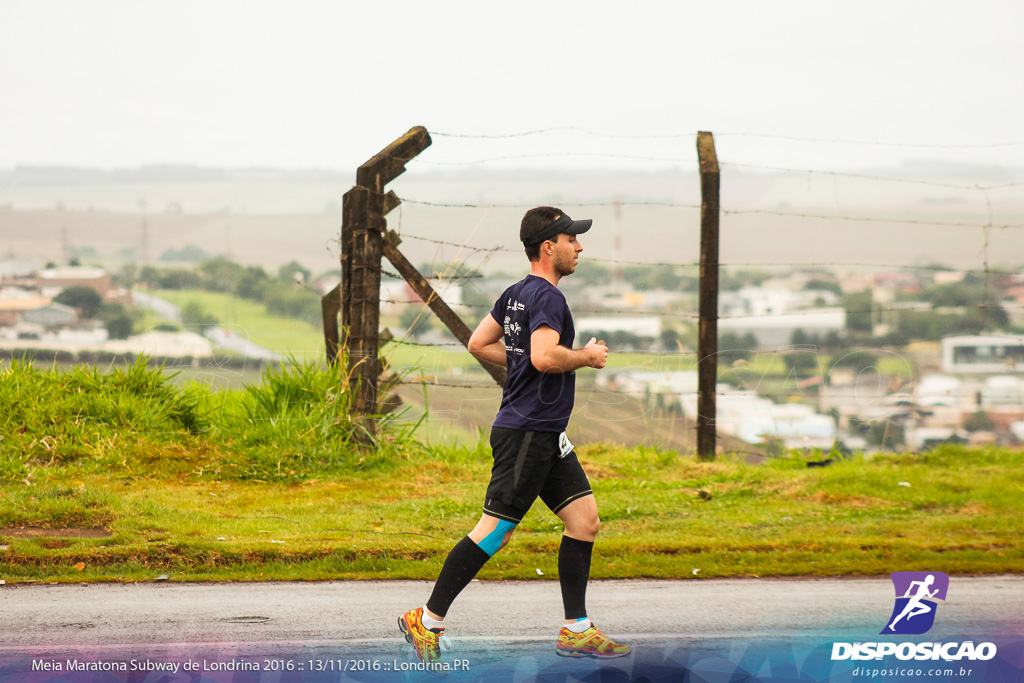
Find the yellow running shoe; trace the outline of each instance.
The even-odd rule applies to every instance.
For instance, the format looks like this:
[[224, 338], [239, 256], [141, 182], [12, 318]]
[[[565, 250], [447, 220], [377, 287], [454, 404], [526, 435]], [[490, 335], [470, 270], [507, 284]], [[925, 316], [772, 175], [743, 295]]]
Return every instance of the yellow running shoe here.
[[428, 629], [422, 624], [423, 608], [418, 608], [402, 615], [398, 620], [398, 625], [406, 640], [413, 645], [418, 659], [426, 665], [429, 672], [443, 674], [441, 666], [441, 652], [450, 649], [451, 645], [450, 641], [444, 634], [444, 629]]
[[593, 625], [581, 633], [575, 633], [564, 627], [560, 631], [556, 646], [556, 654], [566, 657], [577, 657], [614, 658], [626, 656], [631, 653], [631, 648], [626, 645], [615, 643]]

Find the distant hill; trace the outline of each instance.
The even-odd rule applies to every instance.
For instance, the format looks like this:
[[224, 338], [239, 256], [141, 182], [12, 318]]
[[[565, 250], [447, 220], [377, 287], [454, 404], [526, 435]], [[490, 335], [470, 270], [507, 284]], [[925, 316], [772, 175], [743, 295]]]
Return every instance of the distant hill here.
[[[294, 259], [317, 272], [337, 267], [342, 195], [354, 184], [355, 172], [324, 169], [216, 168], [182, 165], [153, 165], [130, 169], [96, 169], [53, 166], [23, 166], [0, 172], [0, 251], [17, 257], [61, 261], [65, 245], [94, 248], [97, 262], [112, 268], [128, 262], [153, 263], [162, 252], [192, 243], [206, 253], [273, 268]], [[1019, 248], [1024, 226], [1024, 192], [1014, 184], [1024, 180], [1024, 168], [917, 162], [897, 167], [860, 171], [858, 176], [760, 170], [722, 164], [722, 263], [727, 265], [860, 264], [880, 267], [937, 262], [963, 268], [982, 268], [984, 263], [1014, 267], [1024, 260]], [[596, 227], [586, 235], [584, 258], [633, 262], [696, 263], [699, 239], [699, 180], [696, 167], [643, 171], [534, 171], [467, 168], [448, 170], [415, 162], [390, 186], [405, 201], [387, 217], [388, 225], [406, 235], [401, 249], [415, 262], [467, 259], [474, 265], [515, 271], [523, 267], [517, 231], [524, 208], [544, 204], [562, 206], [575, 217], [594, 218]], [[993, 186], [983, 194], [976, 186]]]

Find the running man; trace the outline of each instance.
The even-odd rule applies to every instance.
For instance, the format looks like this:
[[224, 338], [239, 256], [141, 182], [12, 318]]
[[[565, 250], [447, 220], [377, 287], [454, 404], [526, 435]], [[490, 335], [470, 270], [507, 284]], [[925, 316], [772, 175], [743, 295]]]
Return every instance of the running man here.
[[556, 287], [561, 278], [574, 273], [582, 247], [577, 236], [591, 228], [592, 220], [575, 221], [555, 207], [537, 207], [524, 214], [519, 234], [530, 262], [530, 274], [506, 290], [474, 331], [467, 347], [476, 357], [508, 368], [501, 403], [490, 434], [493, 464], [481, 518], [472, 531], [451, 549], [426, 604], [399, 617], [399, 628], [414, 645], [418, 658], [428, 665], [440, 662], [440, 652], [445, 645], [444, 620], [453, 601], [497, 551], [507, 544], [513, 532], [539, 496], [565, 526], [558, 554], [558, 570], [565, 620], [556, 642], [556, 653], [562, 656], [609, 658], [630, 655], [631, 648], [608, 639], [588, 618], [585, 600], [594, 542], [600, 526], [597, 506], [587, 478], [565, 433], [574, 401], [574, 371], [583, 367], [604, 368], [609, 349], [592, 338], [582, 349], [572, 349], [576, 331], [565, 297]]
[[[904, 596], [910, 598], [906, 605], [899, 615], [895, 618], [889, 626], [890, 631], [895, 631], [895, 624], [906, 615], [907, 621], [914, 616], [930, 612], [932, 608], [928, 605], [922, 602], [923, 598], [928, 597], [932, 597], [940, 591], [937, 587], [933, 592], [927, 589], [934, 583], [935, 579], [934, 575], [930, 574], [922, 581], [915, 581], [911, 582]], [[917, 593], [911, 596], [915, 586], [917, 586]]]

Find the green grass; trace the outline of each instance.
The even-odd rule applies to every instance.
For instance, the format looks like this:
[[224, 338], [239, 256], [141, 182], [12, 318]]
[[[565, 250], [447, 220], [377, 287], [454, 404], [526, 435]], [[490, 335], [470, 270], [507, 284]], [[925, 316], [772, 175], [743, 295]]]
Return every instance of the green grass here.
[[[409, 417], [382, 428], [376, 441], [362, 447], [361, 421], [349, 417], [344, 370], [299, 364], [265, 372], [260, 383], [240, 391], [213, 391], [201, 385], [177, 385], [142, 362], [103, 373], [88, 369], [60, 372], [20, 363], [0, 368], [0, 574], [5, 581], [138, 581], [169, 573], [174, 580], [434, 579], [447, 552], [478, 520], [491, 459], [483, 438], [439, 423], [414, 440]], [[794, 455], [753, 466], [727, 455], [709, 464], [663, 449], [592, 443], [577, 449], [597, 495], [603, 523], [592, 574], [595, 578], [878, 575], [900, 570], [940, 569], [949, 573], [1024, 572], [1019, 520], [1024, 512], [1024, 452], [997, 448], [945, 448], [931, 453], [857, 457], [816, 469]], [[509, 547], [486, 566], [480, 578], [555, 578], [561, 524], [539, 504], [518, 528]], [[62, 537], [61, 529], [107, 529], [105, 538]], [[53, 531], [30, 537], [21, 527], [42, 527]]]
[[324, 356], [323, 328], [307, 322], [268, 313], [262, 303], [236, 297], [231, 294], [193, 290], [176, 291], [172, 290], [153, 290], [152, 294], [181, 307], [191, 301], [198, 303], [206, 313], [217, 317], [220, 326], [258, 345], [284, 355], [290, 355], [302, 360], [315, 360]]
[[[386, 466], [392, 458], [419, 446], [410, 437], [417, 423], [403, 420], [404, 428], [387, 432], [387, 439], [368, 440], [362, 419], [353, 418], [349, 410], [350, 389], [343, 366], [323, 368], [311, 363], [295, 363], [265, 369], [260, 382], [237, 391], [219, 390], [208, 384], [175, 385], [162, 368], [148, 367], [144, 357], [130, 365], [116, 366], [106, 372], [80, 365], [68, 372], [17, 361], [0, 369], [0, 466], [0, 482], [28, 481], [56, 466], [83, 475], [112, 472], [175, 475], [209, 471], [221, 476], [253, 481], [302, 480], [310, 470], [332, 473], [346, 472], [355, 467]], [[391, 420], [382, 418], [382, 432]]]
[[[1003, 450], [973, 451], [950, 449], [934, 455], [855, 459], [817, 470], [787, 460], [757, 467], [730, 460], [704, 464], [674, 453], [597, 444], [579, 449], [600, 503], [603, 524], [593, 569], [594, 578], [695, 578], [738, 576], [863, 575], [939, 568], [949, 573], [1007, 573], [1024, 569], [1024, 553], [1017, 524], [1024, 507], [1021, 454]], [[105, 526], [113, 535], [103, 539], [28, 539], [1, 532], [0, 575], [9, 581], [138, 581], [164, 574], [181, 581], [221, 580], [434, 579], [448, 550], [477, 520], [489, 467], [486, 448], [449, 448], [421, 451], [400, 460], [397, 467], [344, 475], [312, 476], [302, 483], [257, 483], [219, 477], [215, 470], [201, 467], [172, 476], [106, 475], [71, 475], [50, 467], [32, 486], [7, 485], [0, 507], [0, 526]], [[510, 546], [485, 567], [481, 579], [537, 579], [557, 576], [556, 557], [562, 526], [543, 506], [536, 506], [519, 527]]]

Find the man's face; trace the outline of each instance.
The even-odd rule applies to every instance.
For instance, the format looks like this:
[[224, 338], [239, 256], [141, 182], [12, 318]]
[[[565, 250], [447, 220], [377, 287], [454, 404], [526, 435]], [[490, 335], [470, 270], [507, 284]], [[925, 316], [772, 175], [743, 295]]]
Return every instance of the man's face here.
[[557, 274], [561, 277], [572, 274], [575, 270], [578, 258], [578, 254], [582, 251], [582, 247], [576, 235], [571, 235], [562, 233], [557, 236], [557, 240], [551, 241], [554, 246], [553, 253], [553, 263]]

